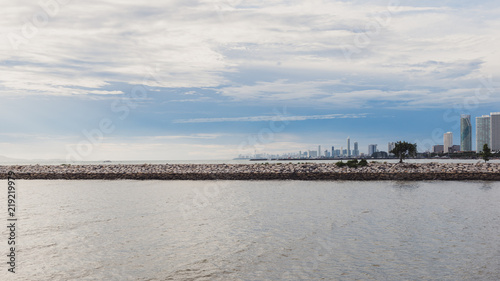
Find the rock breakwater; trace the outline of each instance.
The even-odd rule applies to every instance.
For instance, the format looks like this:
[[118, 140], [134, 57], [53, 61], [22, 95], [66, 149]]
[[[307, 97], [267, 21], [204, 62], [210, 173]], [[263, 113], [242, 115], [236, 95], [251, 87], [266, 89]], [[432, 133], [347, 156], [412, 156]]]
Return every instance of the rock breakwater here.
[[0, 166], [0, 178], [6, 179], [9, 171], [13, 171], [18, 179], [32, 180], [37, 179], [55, 180], [60, 179], [71, 180], [92, 179], [111, 180], [124, 179], [147, 180], [496, 180], [500, 180], [500, 164], [486, 163], [421, 163], [417, 164], [405, 163], [378, 163], [374, 162], [365, 167], [352, 168], [346, 167], [338, 167], [332, 163], [310, 163], [300, 164], [284, 163], [262, 164], [146, 164], [138, 165], [116, 164], [94, 165], [24, 165]]

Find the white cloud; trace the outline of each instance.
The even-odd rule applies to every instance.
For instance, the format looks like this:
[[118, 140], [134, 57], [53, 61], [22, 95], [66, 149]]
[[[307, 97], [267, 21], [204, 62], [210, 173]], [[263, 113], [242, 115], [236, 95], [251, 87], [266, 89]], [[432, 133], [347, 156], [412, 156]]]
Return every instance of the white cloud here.
[[[384, 1], [274, 1], [209, 0], [205, 1], [148, 1], [142, 2], [110, 0], [102, 1], [69, 2], [49, 17], [46, 26], [40, 26], [31, 38], [22, 41], [18, 50], [13, 49], [8, 39], [11, 34], [21, 36], [23, 26], [43, 10], [37, 3], [29, 1], [2, 2], [5, 17], [0, 18], [2, 39], [0, 45], [0, 94], [19, 95], [27, 94], [50, 95], [121, 94], [113, 88], [113, 83], [145, 84], [150, 86], [204, 88], [224, 86], [220, 94], [238, 101], [259, 99], [263, 101], [312, 100], [324, 100], [332, 92], [324, 90], [341, 82], [370, 88], [373, 78], [401, 84], [400, 88], [389, 93], [413, 91], [417, 88], [441, 88], [437, 93], [450, 89], [465, 89], [477, 77], [491, 75], [500, 78], [500, 57], [496, 48], [500, 39], [498, 15], [500, 9], [444, 6], [438, 7], [439, 3], [405, 2], [407, 6], [391, 7]], [[249, 67], [258, 71], [250, 74], [245, 83], [236, 82], [227, 74], [239, 72], [242, 77]], [[277, 78], [271, 79], [259, 76], [258, 70], [273, 72]], [[356, 52], [349, 61], [343, 54], [346, 49], [355, 48]], [[303, 71], [303, 78], [289, 77], [289, 73]], [[443, 62], [436, 65], [416, 66], [430, 61]], [[368, 90], [385, 91], [375, 86]], [[483, 63], [476, 65], [469, 64], [478, 61]], [[360, 44], [361, 37], [367, 39]]]
[[336, 119], [349, 118], [365, 118], [367, 114], [329, 114], [327, 115], [313, 115], [299, 116], [301, 115], [293, 116], [288, 116], [286, 115], [282, 116], [278, 115], [274, 116], [256, 116], [246, 117], [224, 118], [204, 118], [186, 119], [174, 120], [174, 123], [203, 123], [226, 122], [252, 122], [275, 121], [281, 122], [290, 121], [294, 121], [317, 120]]

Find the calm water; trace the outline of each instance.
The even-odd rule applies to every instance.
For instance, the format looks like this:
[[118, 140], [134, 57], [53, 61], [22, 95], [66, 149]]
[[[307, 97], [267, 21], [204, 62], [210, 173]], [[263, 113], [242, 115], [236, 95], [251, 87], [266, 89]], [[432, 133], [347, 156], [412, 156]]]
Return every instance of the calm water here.
[[[13, 279], [2, 260], [0, 280], [500, 280], [500, 183], [466, 182], [369, 182], [225, 181], [218, 182], [189, 181], [18, 181], [18, 234], [17, 273]], [[1, 242], [2, 254], [7, 252], [7, 232], [3, 229]], [[6, 207], [5, 192], [0, 192], [1, 204]], [[5, 223], [5, 209], [0, 218]]]

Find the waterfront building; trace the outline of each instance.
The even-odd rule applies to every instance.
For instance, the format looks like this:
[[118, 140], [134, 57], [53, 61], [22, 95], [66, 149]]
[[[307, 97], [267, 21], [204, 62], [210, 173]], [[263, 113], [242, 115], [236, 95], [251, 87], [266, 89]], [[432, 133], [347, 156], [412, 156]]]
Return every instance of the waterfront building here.
[[453, 133], [451, 132], [446, 132], [443, 137], [444, 141], [444, 152], [447, 153], [451, 150], [450, 149], [453, 145]]
[[433, 153], [435, 153], [439, 154], [444, 153], [444, 145], [434, 145], [433, 148]]
[[317, 153], [318, 157], [321, 157], [322, 153], [321, 152], [321, 144], [320, 146], [319, 144]]
[[335, 157], [335, 150], [333, 145], [331, 148], [331, 153], [332, 157]]
[[309, 158], [314, 158], [318, 157], [318, 155], [317, 151], [309, 151]]
[[470, 115], [462, 114], [461, 117], [460, 122], [461, 126], [460, 133], [460, 141], [461, 151], [472, 151], [472, 132], [471, 117]]
[[388, 155], [394, 155], [394, 154], [390, 152], [395, 148], [395, 142], [389, 142], [388, 145]]
[[360, 156], [358, 142], [354, 142], [354, 146], [353, 155], [357, 157]]
[[350, 141], [350, 137], [348, 137], [347, 140], [347, 156], [349, 157], [351, 156]]
[[334, 157], [335, 155], [335, 157], [339, 157], [341, 155], [341, 151], [338, 149], [336, 150], [335, 151]]
[[490, 136], [490, 116], [488, 115], [484, 115], [480, 117], [476, 117], [476, 151], [477, 153], [482, 152], [482, 151], [484, 144], [487, 144], [491, 149]]
[[371, 157], [376, 151], [377, 153], [377, 144], [370, 144], [368, 147], [368, 156]]
[[461, 146], [459, 145], [452, 145], [451, 149], [450, 150], [451, 153], [453, 153], [457, 152], [462, 151], [461, 148]]
[[492, 151], [500, 151], [500, 112], [495, 112], [497, 113], [491, 113], [490, 116], [490, 147]]

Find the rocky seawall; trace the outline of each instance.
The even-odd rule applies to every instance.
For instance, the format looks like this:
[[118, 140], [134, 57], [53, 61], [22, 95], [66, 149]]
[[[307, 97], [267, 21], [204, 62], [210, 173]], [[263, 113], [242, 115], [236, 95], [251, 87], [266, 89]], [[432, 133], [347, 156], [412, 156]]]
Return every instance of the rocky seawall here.
[[363, 180], [484, 180], [495, 181], [500, 180], [500, 164], [480, 163], [444, 163], [394, 164], [374, 163], [364, 167], [353, 168], [345, 167], [339, 167], [331, 163], [316, 163], [294, 164], [283, 163], [263, 164], [160, 164], [127, 165], [121, 164], [91, 165], [26, 165], [0, 166], [0, 179], [7, 179], [9, 171], [15, 172], [15, 179], [33, 180], [37, 179], [52, 180], [62, 179], [69, 180], [81, 180], [85, 179], [106, 180], [130, 179], [137, 180]]

